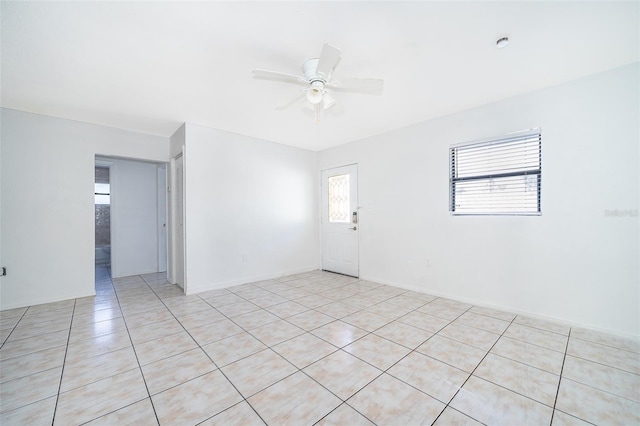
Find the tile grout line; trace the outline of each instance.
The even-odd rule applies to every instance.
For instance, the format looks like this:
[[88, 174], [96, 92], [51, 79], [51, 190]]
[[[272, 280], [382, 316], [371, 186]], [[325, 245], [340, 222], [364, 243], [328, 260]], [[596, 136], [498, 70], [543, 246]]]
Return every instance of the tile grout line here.
[[[197, 341], [189, 331], [175, 315], [169, 306], [165, 302], [163, 298], [159, 297], [153, 288], [149, 286], [154, 294], [165, 307], [173, 317], [190, 337], [207, 358], [209, 358], [213, 364], [226, 380], [231, 384], [242, 399], [242, 401], [232, 405], [217, 413], [203, 420], [199, 423], [206, 421], [239, 404], [242, 402], [246, 402], [249, 406], [264, 423], [267, 424], [264, 420], [235, 385], [222, 370], [222, 369], [203, 348], [201, 344]], [[199, 300], [204, 302], [229, 320], [233, 322], [231, 319], [196, 294]], [[163, 392], [169, 389], [174, 388], [183, 384], [210, 373], [208, 372], [192, 378], [184, 382], [171, 387], [162, 391]], [[241, 328], [239, 325], [235, 324]]]
[[561, 384], [563, 379], [562, 375], [566, 359], [568, 351], [569, 341], [570, 343], [571, 333], [572, 329], [570, 327], [569, 332], [567, 338], [567, 342], [565, 348], [562, 365], [560, 371], [557, 389], [556, 390], [556, 395], [554, 400], [554, 404], [552, 408], [552, 415], [550, 421], [550, 426], [553, 422], [553, 419], [555, 414], [557, 402], [559, 394]]
[[[121, 313], [124, 324], [131, 343], [131, 347], [134, 353], [140, 374], [143, 380], [144, 385], [156, 419], [156, 423], [160, 424], [157, 412], [154, 404], [145, 378], [142, 369], [134, 343], [129, 330], [125, 316], [124, 312], [122, 308], [116, 287], [111, 276], [110, 268], [108, 268], [110, 281], [113, 288], [117, 303], [118, 303], [118, 307]], [[136, 275], [141, 278], [145, 285], [150, 288], [148, 284], [144, 280], [141, 275]], [[113, 411], [114, 412], [125, 407], [121, 407]], [[111, 413], [105, 413], [102, 417]], [[140, 401], [135, 401], [131, 404], [139, 402]]]
[[[516, 314], [509, 324], [487, 351], [480, 361], [479, 361], [469, 375], [450, 399], [445, 405], [445, 407], [432, 424], [433, 425], [447, 408], [449, 407], [451, 402], [453, 401], [460, 391], [468, 381], [473, 375], [478, 368], [490, 353], [493, 348], [497, 343], [504, 335], [504, 334], [508, 329], [514, 322], [517, 316]], [[480, 421], [472, 417], [468, 413], [463, 413], [468, 417], [473, 419], [481, 423]], [[455, 409], [455, 406], [450, 408]]]
[[56, 401], [54, 407], [52, 419], [51, 424], [53, 426], [55, 422], [55, 418], [57, 413], [58, 405], [61, 393], [61, 389], [62, 381], [64, 376], [64, 372], [66, 364], [66, 359], [68, 352], [71, 332], [73, 324], [74, 316], [77, 302], [75, 298], [74, 300], [71, 318], [69, 325], [69, 331], [67, 337], [67, 343], [65, 349], [65, 353], [63, 359], [62, 367], [60, 375], [60, 380], [58, 386], [58, 390], [56, 396]]

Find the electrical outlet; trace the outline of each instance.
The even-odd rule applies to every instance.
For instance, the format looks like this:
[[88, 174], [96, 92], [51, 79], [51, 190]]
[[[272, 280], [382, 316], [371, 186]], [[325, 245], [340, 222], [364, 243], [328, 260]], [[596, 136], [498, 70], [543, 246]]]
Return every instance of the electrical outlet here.
[[242, 258], [242, 262], [248, 262], [248, 254], [246, 253], [242, 253], [241, 258]]
[[0, 276], [5, 276], [7, 275], [6, 271], [6, 267], [2, 267], [0, 271]]

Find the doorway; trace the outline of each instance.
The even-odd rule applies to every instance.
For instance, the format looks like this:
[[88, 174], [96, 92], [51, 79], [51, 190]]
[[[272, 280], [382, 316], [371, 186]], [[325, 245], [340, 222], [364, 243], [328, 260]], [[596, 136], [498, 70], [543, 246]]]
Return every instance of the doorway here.
[[356, 277], [359, 277], [359, 235], [358, 190], [357, 164], [345, 166], [322, 171], [321, 197], [322, 239], [322, 269], [328, 271]]
[[95, 179], [94, 186], [95, 192], [94, 196], [95, 214], [95, 262], [96, 266], [100, 265], [109, 268], [111, 259], [111, 234], [110, 177], [110, 169], [108, 165], [95, 165]]
[[95, 226], [96, 266], [103, 265], [113, 278], [167, 272], [167, 182], [166, 163], [160, 163], [134, 159], [97, 156], [95, 162], [96, 178], [96, 219]]

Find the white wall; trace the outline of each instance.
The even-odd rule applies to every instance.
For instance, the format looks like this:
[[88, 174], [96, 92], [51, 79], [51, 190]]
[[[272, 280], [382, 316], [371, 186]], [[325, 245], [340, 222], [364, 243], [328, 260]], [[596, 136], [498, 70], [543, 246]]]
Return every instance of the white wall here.
[[185, 206], [186, 210], [187, 294], [275, 276], [316, 269], [319, 257], [316, 153], [187, 123], [186, 128], [185, 178], [186, 192]]
[[2, 248], [2, 266], [8, 267], [8, 275], [0, 279], [0, 309], [5, 309], [78, 297], [94, 294], [94, 167], [96, 154], [137, 158], [155, 161], [168, 161], [168, 138], [140, 134], [117, 129], [22, 112], [2, 108], [0, 112], [1, 127], [0, 142], [2, 157], [0, 161], [2, 217], [0, 227], [0, 237]]
[[111, 250], [112, 256], [111, 260], [112, 276], [119, 277], [149, 273], [158, 272], [158, 179], [157, 170], [159, 165], [155, 163], [117, 159], [112, 159], [110, 180], [111, 186], [111, 225], [112, 233]]
[[[489, 306], [494, 306], [635, 336], [640, 335], [639, 192], [640, 137], [639, 68], [637, 64], [359, 141], [319, 153], [319, 169], [353, 163], [359, 165], [360, 237], [360, 277]], [[451, 144], [500, 135], [534, 127], [541, 127], [543, 140], [542, 217], [452, 217], [448, 211], [448, 148]], [[636, 217], [605, 217], [605, 210], [635, 210]]]

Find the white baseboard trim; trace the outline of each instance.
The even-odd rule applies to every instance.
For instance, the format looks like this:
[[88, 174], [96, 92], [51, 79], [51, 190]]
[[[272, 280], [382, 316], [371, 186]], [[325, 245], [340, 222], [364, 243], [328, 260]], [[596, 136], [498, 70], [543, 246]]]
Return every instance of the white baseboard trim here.
[[425, 289], [392, 281], [378, 279], [374, 277], [369, 277], [361, 276], [360, 279], [401, 288], [438, 297], [446, 298], [469, 304], [480, 307], [504, 311], [537, 319], [553, 322], [570, 327], [577, 327], [604, 333], [631, 340], [640, 341], [640, 335], [636, 335], [629, 333], [598, 327], [590, 324], [586, 324], [565, 319], [562, 319], [537, 313], [520, 310], [500, 305], [488, 303], [484, 301], [479, 301], [475, 299], [456, 296], [442, 292], [432, 291], [426, 291]]
[[188, 282], [186, 295], [195, 294], [217, 289], [221, 289], [244, 284], [261, 281], [280, 278], [285, 276], [314, 271], [320, 268], [316, 265], [273, 273], [254, 276], [230, 280], [212, 283], [204, 285], [194, 286]]

